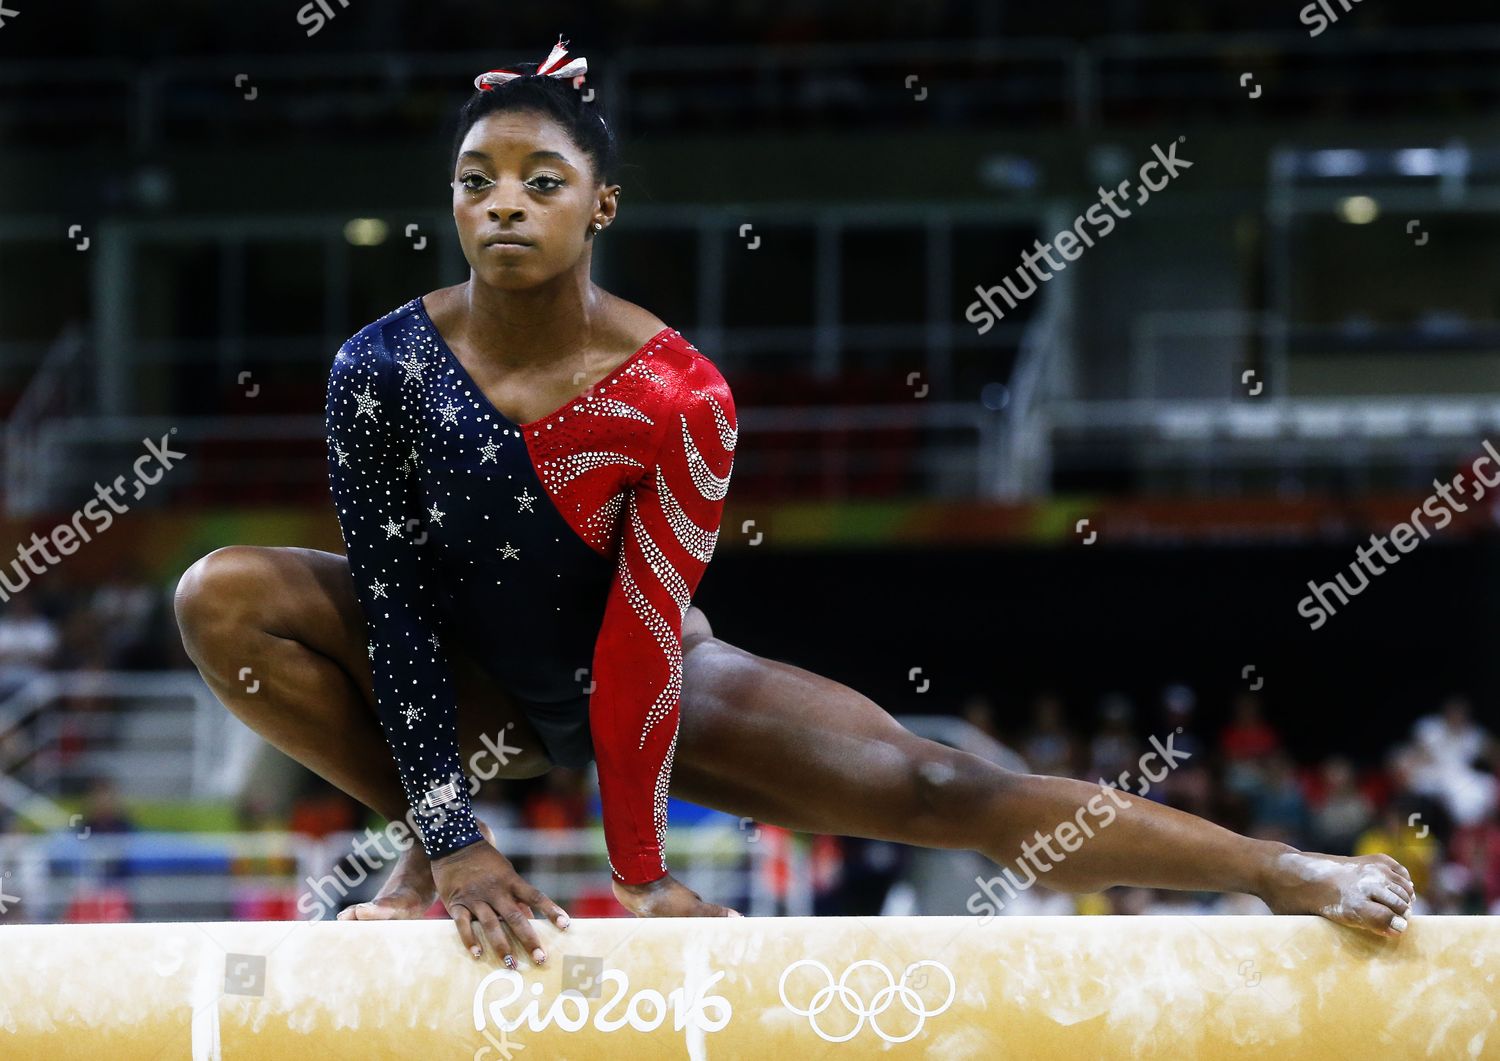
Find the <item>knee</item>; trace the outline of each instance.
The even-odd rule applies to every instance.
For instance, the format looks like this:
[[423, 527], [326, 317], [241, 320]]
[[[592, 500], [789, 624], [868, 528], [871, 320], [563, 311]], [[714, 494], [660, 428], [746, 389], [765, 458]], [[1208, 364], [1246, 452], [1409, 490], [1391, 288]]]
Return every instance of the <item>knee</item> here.
[[685, 650], [693, 643], [713, 637], [712, 629], [703, 611], [695, 606], [690, 606], [684, 616], [682, 630], [682, 645]]
[[202, 663], [200, 657], [218, 643], [231, 641], [258, 619], [257, 610], [263, 601], [275, 594], [267, 592], [269, 581], [274, 572], [264, 549], [247, 546], [227, 546], [215, 550], [196, 561], [180, 577], [174, 595], [174, 610], [185, 647], [195, 662]]

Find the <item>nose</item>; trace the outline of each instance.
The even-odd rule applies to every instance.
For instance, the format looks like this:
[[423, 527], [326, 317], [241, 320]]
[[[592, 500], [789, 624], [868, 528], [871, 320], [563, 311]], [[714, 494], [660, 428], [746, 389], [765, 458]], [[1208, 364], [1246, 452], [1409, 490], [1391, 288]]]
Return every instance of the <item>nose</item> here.
[[519, 182], [512, 182], [503, 178], [498, 181], [487, 201], [487, 211], [491, 220], [497, 222], [513, 222], [525, 219], [525, 208], [521, 201], [524, 190]]
[[525, 220], [525, 208], [519, 205], [508, 205], [492, 201], [488, 207], [488, 214], [492, 221], [503, 223], [511, 223]]

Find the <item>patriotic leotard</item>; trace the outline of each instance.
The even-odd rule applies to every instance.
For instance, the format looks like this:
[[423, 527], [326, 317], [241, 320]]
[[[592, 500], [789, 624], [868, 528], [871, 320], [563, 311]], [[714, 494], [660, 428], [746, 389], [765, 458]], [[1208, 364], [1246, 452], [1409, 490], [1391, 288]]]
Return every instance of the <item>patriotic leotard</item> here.
[[456, 743], [454, 690], [442, 644], [459, 643], [520, 701], [555, 761], [597, 759], [609, 869], [625, 884], [662, 877], [667, 792], [678, 727], [682, 620], [715, 546], [737, 438], [737, 418], [728, 386], [714, 364], [673, 328], [662, 329], [591, 390], [531, 424], [514, 424], [489, 402], [442, 339], [419, 297], [363, 328], [343, 344], [331, 367], [326, 409], [331, 490], [359, 600], [366, 619], [377, 709], [425, 849], [435, 859], [480, 840]]

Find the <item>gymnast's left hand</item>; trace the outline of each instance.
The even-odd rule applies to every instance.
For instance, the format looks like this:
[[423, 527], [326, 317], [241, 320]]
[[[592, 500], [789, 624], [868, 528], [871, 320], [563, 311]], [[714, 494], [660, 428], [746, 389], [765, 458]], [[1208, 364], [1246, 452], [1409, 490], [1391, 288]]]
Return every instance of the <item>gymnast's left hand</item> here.
[[718, 917], [742, 917], [739, 912], [704, 901], [699, 895], [667, 874], [658, 880], [639, 885], [626, 885], [617, 880], [611, 880], [617, 900], [637, 917], [678, 917], [695, 916]]
[[548, 897], [524, 880], [507, 859], [489, 843], [477, 842], [432, 862], [432, 871], [440, 898], [453, 918], [465, 946], [477, 960], [483, 954], [474, 925], [476, 921], [493, 951], [508, 968], [516, 968], [512, 945], [513, 939], [540, 966], [547, 956], [529, 919], [539, 910], [560, 929], [566, 929], [570, 917]]

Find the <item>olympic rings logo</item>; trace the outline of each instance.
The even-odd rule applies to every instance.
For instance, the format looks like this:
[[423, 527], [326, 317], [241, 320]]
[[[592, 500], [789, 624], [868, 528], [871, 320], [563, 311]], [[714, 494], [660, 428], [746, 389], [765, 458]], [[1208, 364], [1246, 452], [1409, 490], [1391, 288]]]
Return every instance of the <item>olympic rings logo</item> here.
[[[827, 1042], [846, 1042], [858, 1034], [867, 1018], [877, 1034], [888, 1043], [907, 1042], [921, 1032], [928, 1017], [935, 1017], [949, 1008], [956, 996], [956, 982], [951, 972], [941, 963], [929, 959], [907, 965], [898, 984], [890, 970], [876, 960], [860, 960], [852, 964], [835, 983], [830, 970], [816, 959], [801, 959], [783, 971], [778, 987], [782, 1003], [792, 1012], [809, 1018], [813, 1030]], [[931, 966], [941, 971], [949, 983], [949, 993], [945, 1002], [935, 1010], [929, 1011], [924, 1000], [907, 982], [913, 971], [923, 966]], [[806, 1009], [798, 1008], [788, 999], [785, 988], [787, 977], [801, 965], [816, 966], [829, 981], [813, 995]], [[818, 1015], [831, 1005], [835, 995], [858, 1020], [853, 1029], [843, 1036], [835, 1037], [826, 1033], [818, 1024]], [[916, 1027], [904, 1036], [892, 1037], [879, 1026], [877, 1019], [898, 996], [906, 1009], [918, 1018]], [[879, 969], [886, 979], [887, 985], [879, 989], [868, 1006], [856, 991], [847, 986], [848, 978], [863, 965]]]

